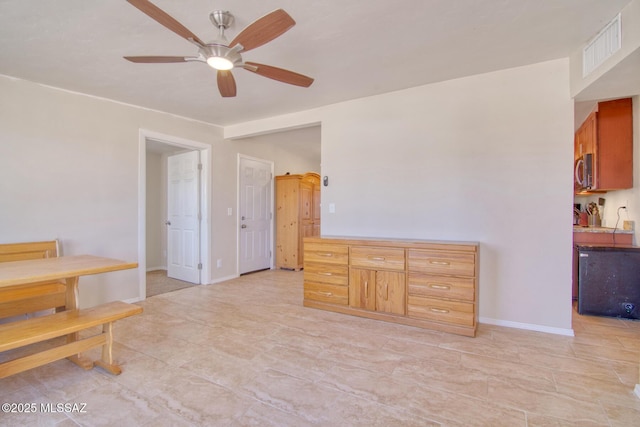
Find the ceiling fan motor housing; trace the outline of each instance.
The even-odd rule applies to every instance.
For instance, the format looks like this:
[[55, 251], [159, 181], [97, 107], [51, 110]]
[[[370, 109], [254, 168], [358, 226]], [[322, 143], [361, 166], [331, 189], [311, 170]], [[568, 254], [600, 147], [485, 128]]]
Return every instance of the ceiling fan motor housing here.
[[224, 58], [231, 62], [235, 66], [242, 64], [242, 58], [239, 52], [239, 49], [234, 48], [230, 48], [224, 44], [214, 42], [203, 46], [200, 50], [200, 54], [204, 57], [205, 61], [210, 58], [214, 57], [219, 58]]
[[234, 23], [234, 18], [232, 14], [228, 11], [218, 10], [214, 10], [216, 11], [211, 12], [209, 16], [212, 23], [218, 28], [224, 30], [230, 27]]

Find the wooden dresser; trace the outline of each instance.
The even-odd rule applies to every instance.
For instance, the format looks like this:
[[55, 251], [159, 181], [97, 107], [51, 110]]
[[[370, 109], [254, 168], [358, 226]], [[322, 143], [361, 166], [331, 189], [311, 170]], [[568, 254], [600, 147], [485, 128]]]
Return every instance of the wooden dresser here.
[[304, 239], [304, 306], [470, 336], [475, 336], [477, 326], [479, 245], [471, 242], [457, 242], [328, 237], [309, 237]]

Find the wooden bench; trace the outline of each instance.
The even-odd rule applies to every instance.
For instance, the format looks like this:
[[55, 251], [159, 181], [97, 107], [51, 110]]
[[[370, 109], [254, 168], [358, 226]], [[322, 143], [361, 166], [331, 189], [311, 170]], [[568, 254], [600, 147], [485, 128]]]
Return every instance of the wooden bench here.
[[40, 351], [24, 356], [19, 356], [11, 360], [0, 363], [0, 379], [14, 374], [61, 359], [73, 356], [90, 349], [102, 346], [102, 356], [100, 360], [82, 365], [86, 369], [91, 369], [94, 364], [115, 375], [121, 374], [121, 368], [114, 363], [112, 354], [113, 340], [113, 321], [142, 313], [142, 307], [120, 301], [116, 301], [85, 309], [64, 311], [39, 317], [16, 321], [0, 325], [0, 353], [29, 345], [75, 333], [91, 328], [102, 325], [102, 332], [92, 336], [73, 341], [68, 338], [67, 342], [45, 350]]
[[[65, 297], [66, 287], [63, 281], [57, 280], [0, 289], [0, 319], [23, 315], [49, 309], [60, 311], [65, 310]], [[4, 262], [44, 258], [59, 257], [59, 245], [57, 240], [52, 241], [0, 244], [0, 262]]]

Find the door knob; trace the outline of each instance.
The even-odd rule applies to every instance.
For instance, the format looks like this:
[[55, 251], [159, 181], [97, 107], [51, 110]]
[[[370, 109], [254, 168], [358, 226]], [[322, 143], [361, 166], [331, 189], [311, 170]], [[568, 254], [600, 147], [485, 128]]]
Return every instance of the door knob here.
[[247, 228], [247, 225], [246, 224], [242, 224], [241, 227], [241, 228], [245, 229], [243, 228]]

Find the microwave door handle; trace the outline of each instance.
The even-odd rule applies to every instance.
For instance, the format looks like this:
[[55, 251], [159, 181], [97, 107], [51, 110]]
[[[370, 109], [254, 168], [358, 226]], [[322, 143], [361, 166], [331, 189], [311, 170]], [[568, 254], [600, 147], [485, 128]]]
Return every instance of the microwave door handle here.
[[579, 185], [584, 187], [584, 179], [580, 179], [580, 171], [582, 170], [582, 166], [584, 163], [584, 158], [583, 160], [582, 158], [577, 161], [575, 171], [575, 177], [576, 181]]

